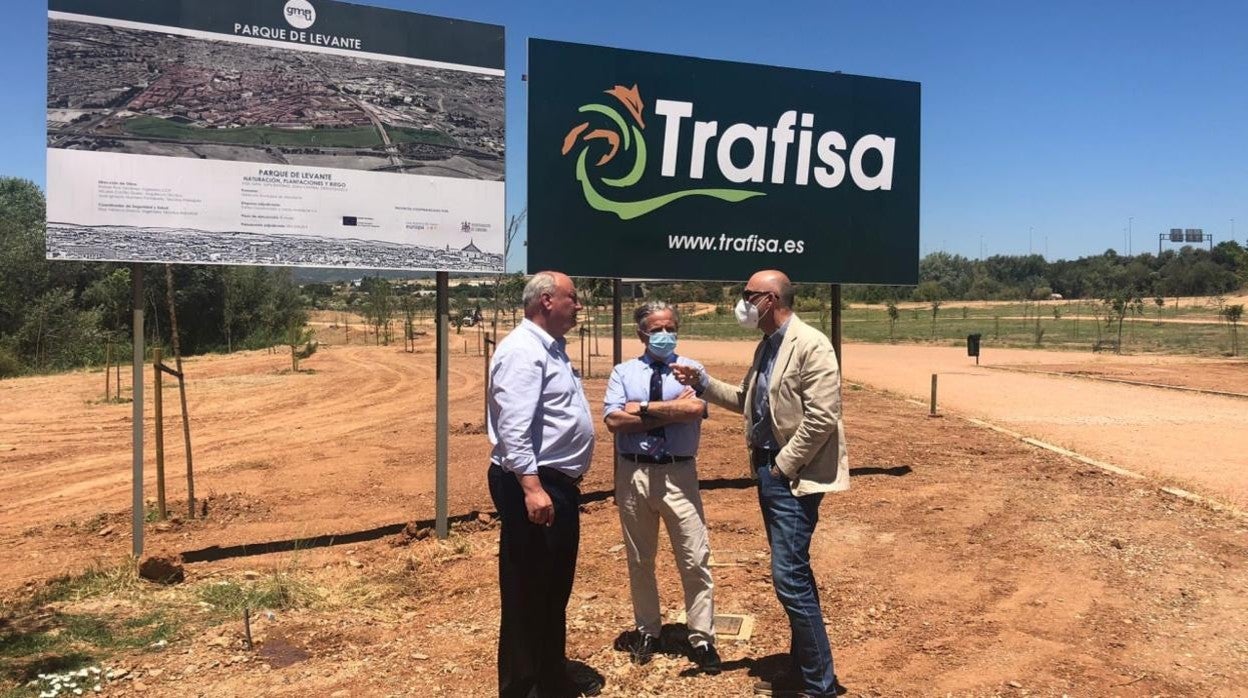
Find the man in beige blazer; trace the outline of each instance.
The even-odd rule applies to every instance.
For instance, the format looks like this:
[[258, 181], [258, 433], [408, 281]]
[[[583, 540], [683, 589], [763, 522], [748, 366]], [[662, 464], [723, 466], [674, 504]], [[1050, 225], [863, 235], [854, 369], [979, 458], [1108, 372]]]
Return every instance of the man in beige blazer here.
[[761, 330], [764, 336], [755, 351], [752, 364], [741, 384], [730, 384], [713, 378], [695, 367], [672, 367], [681, 383], [695, 387], [706, 400], [743, 415], [752, 474], [758, 481], [758, 494], [772, 556], [772, 576], [776, 594], [790, 620], [792, 673], [755, 685], [756, 695], [836, 696], [837, 685], [831, 650], [824, 626], [809, 550], [824, 493], [849, 489], [849, 470], [842, 419], [840, 376], [837, 358], [828, 338], [793, 314], [794, 287], [785, 273], [769, 269], [752, 275], [735, 310], [741, 325]]

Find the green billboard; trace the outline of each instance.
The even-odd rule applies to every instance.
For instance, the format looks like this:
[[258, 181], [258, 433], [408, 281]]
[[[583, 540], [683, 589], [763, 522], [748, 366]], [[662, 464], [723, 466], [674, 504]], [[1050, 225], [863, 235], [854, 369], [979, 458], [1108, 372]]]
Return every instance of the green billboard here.
[[796, 281], [883, 284], [917, 284], [919, 220], [920, 85], [912, 82], [727, 62], [541, 40], [529, 40], [528, 269], [554, 269], [583, 276], [718, 280], [742, 280], [760, 268], [781, 268]]

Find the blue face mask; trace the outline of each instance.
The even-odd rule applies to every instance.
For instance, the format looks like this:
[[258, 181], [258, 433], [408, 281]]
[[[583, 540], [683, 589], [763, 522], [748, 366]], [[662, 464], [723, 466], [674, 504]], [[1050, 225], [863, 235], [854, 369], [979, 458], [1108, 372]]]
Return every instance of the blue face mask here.
[[666, 359], [674, 353], [677, 343], [677, 337], [676, 333], [664, 331], [657, 331], [649, 334], [648, 344], [648, 348], [653, 355], [661, 359]]

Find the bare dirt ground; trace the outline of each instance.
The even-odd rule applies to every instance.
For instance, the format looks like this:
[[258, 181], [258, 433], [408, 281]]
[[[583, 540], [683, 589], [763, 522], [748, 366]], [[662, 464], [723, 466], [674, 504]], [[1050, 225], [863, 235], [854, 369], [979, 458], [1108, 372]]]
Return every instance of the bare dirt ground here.
[[[87, 611], [137, 615], [155, 607], [175, 613], [184, 624], [166, 648], [125, 649], [107, 662], [129, 673], [102, 686], [103, 695], [484, 696], [494, 693], [497, 531], [483, 480], [488, 444], [482, 430], [482, 371], [479, 357], [452, 358], [451, 513], [471, 515], [446, 543], [389, 533], [433, 515], [433, 361], [425, 338], [414, 355], [395, 347], [327, 346], [303, 365], [311, 372], [291, 375], [286, 355], [254, 352], [188, 361], [199, 494], [208, 496], [208, 518], [149, 528], [149, 549], [186, 553], [219, 545], [222, 559], [187, 564], [187, 582], [164, 591], [150, 587], [54, 604], [32, 614]], [[1154, 482], [1121, 479], [954, 418], [929, 419], [925, 410], [884, 391], [848, 388], [845, 395], [854, 489], [825, 500], [813, 555], [840, 676], [852, 696], [1237, 696], [1248, 683], [1248, 521], [1170, 498]], [[719, 612], [752, 614], [758, 622], [751, 642], [723, 642], [727, 671], [719, 677], [692, 675], [687, 660], [669, 657], [635, 668], [610, 644], [632, 622], [617, 518], [611, 500], [609, 440], [605, 430], [585, 490], [581, 558], [570, 614], [569, 654], [605, 675], [610, 696], [746, 696], [755, 677], [775, 670], [788, 643], [787, 624], [773, 595], [756, 496], [743, 471], [739, 420], [716, 408], [705, 428], [700, 468], [712, 538]], [[128, 551], [129, 405], [98, 404], [103, 378], [98, 372], [0, 382], [0, 596], [17, 603], [56, 575], [122, 559]], [[259, 583], [279, 575], [301, 591], [288, 610], [256, 614], [254, 652], [243, 649], [241, 622], [215, 613], [203, 600], [214, 585]], [[724, 379], [743, 374], [750, 343], [688, 343], [687, 351]], [[168, 410], [171, 500], [183, 497], [176, 414]], [[660, 586], [669, 612], [678, 612], [678, 579], [665, 547], [660, 554]], [[888, 373], [925, 372], [923, 355], [882, 353]], [[871, 351], [851, 344], [846, 354], [850, 380], [865, 380]], [[335, 541], [302, 541], [293, 552], [264, 554], [263, 543], [327, 534]], [[1178, 430], [1170, 437], [1203, 454], [1218, 443]], [[599, 403], [606, 384], [601, 375], [586, 382], [591, 403]], [[1102, 435], [1135, 429], [1111, 420], [1098, 425]], [[1050, 395], [1036, 390], [1023, 413]], [[0, 636], [24, 621], [5, 618]], [[1086, 388], [1093, 383], [1052, 378]]]
[[1062, 377], [993, 370], [991, 366], [1053, 369], [1061, 365], [1067, 373], [1134, 372], [1197, 387], [1219, 381], [1229, 391], [1244, 384], [1248, 360], [1203, 360], [1187, 357], [1094, 355], [1032, 350], [987, 349], [978, 367], [961, 347], [850, 344], [844, 349], [847, 379], [927, 402], [933, 373], [938, 374], [938, 407], [944, 413], [979, 417], [1013, 430], [1135, 472], [1148, 474], [1248, 510], [1248, 453], [1243, 435], [1248, 432], [1248, 400]]

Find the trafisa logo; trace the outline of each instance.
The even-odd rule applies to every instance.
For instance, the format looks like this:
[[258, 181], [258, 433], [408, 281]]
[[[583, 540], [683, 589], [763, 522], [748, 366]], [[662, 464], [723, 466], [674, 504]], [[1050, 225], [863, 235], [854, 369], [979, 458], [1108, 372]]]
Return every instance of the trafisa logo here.
[[316, 10], [308, 0], [288, 0], [285, 5], [284, 10], [284, 16], [287, 22], [293, 27], [297, 29], [308, 29], [316, 22]]
[[[663, 119], [660, 176], [667, 178], [686, 177], [691, 180], [703, 180], [709, 164], [731, 183], [783, 185], [816, 186], [831, 189], [841, 186], [848, 176], [855, 186], [865, 191], [892, 190], [895, 139], [869, 134], [858, 139], [851, 147], [842, 133], [831, 130], [815, 136], [815, 114], [789, 110], [781, 113], [773, 127], [737, 123], [720, 130], [719, 121], [694, 120], [694, 102], [660, 99], [654, 103], [654, 113]], [[561, 146], [564, 157], [576, 150], [575, 178], [581, 183], [585, 200], [593, 209], [617, 215], [622, 221], [638, 218], [683, 198], [708, 197], [734, 204], [767, 194], [757, 188], [691, 188], [639, 200], [627, 200], [626, 190], [639, 182], [647, 170], [648, 156], [644, 103], [637, 85], [628, 88], [618, 85], [604, 93], [614, 98], [610, 104], [592, 103], [580, 106], [578, 112], [602, 123], [596, 127], [586, 120], [568, 131]], [[589, 160], [591, 148], [601, 153], [592, 168], [603, 168], [622, 154], [633, 157], [626, 173], [616, 178], [591, 175]], [[743, 164], [733, 159], [734, 146], [744, 140], [750, 159]], [[678, 173], [677, 163], [683, 152], [689, 170]], [[874, 152], [879, 158], [872, 158], [872, 174], [866, 171], [867, 154]], [[791, 165], [789, 156], [796, 141], [795, 164]], [[770, 152], [771, 169], [766, 168]]]

